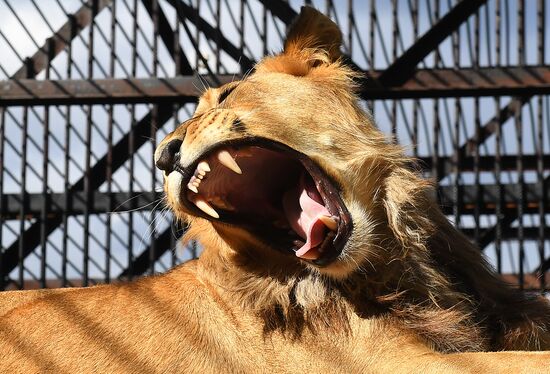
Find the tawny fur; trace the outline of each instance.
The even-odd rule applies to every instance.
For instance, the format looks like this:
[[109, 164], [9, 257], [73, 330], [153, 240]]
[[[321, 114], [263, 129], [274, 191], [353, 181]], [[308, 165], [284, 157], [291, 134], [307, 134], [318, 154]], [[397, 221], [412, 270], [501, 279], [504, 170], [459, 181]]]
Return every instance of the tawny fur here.
[[[341, 62], [339, 52], [341, 37], [336, 25], [312, 8], [305, 8], [289, 32], [284, 53], [264, 59], [246, 79], [230, 84], [236, 88], [222, 104], [218, 104], [219, 94], [228, 87], [209, 90], [201, 99], [194, 116], [166, 138], [158, 149], [174, 138], [184, 141], [180, 163], [187, 166], [207, 149], [221, 142], [248, 137], [266, 138], [292, 147], [313, 159], [336, 184], [353, 219], [353, 231], [339, 259], [322, 269], [276, 251], [241, 229], [189, 215], [180, 203], [176, 175], [165, 179], [166, 200], [178, 219], [191, 224], [184, 240], [199, 240], [203, 248], [202, 256], [163, 275], [144, 278], [131, 283], [80, 289], [3, 293], [0, 305], [0, 367], [7, 372], [203, 372], [468, 372], [548, 372], [550, 353], [524, 352], [459, 353], [468, 351], [539, 350], [550, 349], [550, 308], [545, 298], [516, 291], [500, 281], [475, 247], [448, 222], [434, 202], [432, 185], [421, 178], [401, 149], [377, 130], [371, 117], [361, 110], [355, 92], [356, 73]], [[234, 132], [231, 125], [237, 118], [245, 128]]]

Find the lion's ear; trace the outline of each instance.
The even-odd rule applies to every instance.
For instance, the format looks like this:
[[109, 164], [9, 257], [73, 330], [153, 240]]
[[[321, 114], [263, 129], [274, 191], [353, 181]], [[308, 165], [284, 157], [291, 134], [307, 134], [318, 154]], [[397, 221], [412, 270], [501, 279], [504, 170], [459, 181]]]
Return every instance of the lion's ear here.
[[298, 16], [290, 27], [286, 39], [284, 46], [284, 54], [295, 54], [307, 49], [326, 52], [331, 61], [337, 60], [341, 55], [340, 48], [342, 41], [342, 35], [338, 26], [329, 18], [315, 9], [307, 6], [303, 6]]

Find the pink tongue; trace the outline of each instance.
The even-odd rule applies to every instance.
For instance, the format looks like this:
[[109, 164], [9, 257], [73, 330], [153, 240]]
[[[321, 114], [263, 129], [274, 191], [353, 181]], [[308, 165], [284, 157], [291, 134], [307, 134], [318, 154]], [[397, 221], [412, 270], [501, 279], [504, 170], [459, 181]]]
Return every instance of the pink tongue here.
[[[315, 187], [311, 186], [308, 193], [308, 187], [305, 181], [304, 175], [301, 176], [299, 185], [297, 188], [287, 192], [283, 198], [283, 207], [288, 221], [295, 232], [306, 240], [305, 244], [297, 250], [296, 255], [301, 258], [313, 260], [319, 258], [320, 254], [316, 247], [322, 243], [325, 237], [326, 227], [323, 222], [318, 218], [321, 216], [331, 216], [325, 206], [320, 203], [322, 201]], [[297, 198], [299, 201], [299, 207], [296, 203]]]

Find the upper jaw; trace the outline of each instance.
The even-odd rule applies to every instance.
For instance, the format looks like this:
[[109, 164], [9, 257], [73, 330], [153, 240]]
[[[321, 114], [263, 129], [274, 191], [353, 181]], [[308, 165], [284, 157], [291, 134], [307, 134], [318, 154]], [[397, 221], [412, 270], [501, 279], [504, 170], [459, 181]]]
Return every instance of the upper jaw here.
[[[248, 175], [251, 171], [251, 162], [246, 157], [256, 157], [248, 154], [250, 147], [280, 153], [285, 159], [295, 159], [294, 163], [288, 162], [290, 180], [297, 179], [301, 169], [307, 171], [315, 185], [325, 209], [331, 216], [319, 217], [327, 227], [331, 236], [315, 249], [324, 249], [316, 258], [301, 258], [320, 267], [326, 266], [338, 258], [351, 234], [352, 222], [350, 215], [340, 196], [341, 192], [336, 183], [309, 157], [283, 144], [265, 138], [250, 138], [245, 140], [218, 143], [210, 147], [186, 167], [178, 165], [174, 169], [181, 177], [179, 198], [177, 200], [181, 207], [190, 214], [218, 223], [238, 226], [246, 229], [266, 244], [279, 250], [292, 253], [289, 249], [297, 250], [280, 241], [281, 231], [277, 231], [275, 226], [281, 218], [277, 213], [266, 213], [265, 219], [271, 221], [274, 230], [264, 228], [257, 224], [251, 224], [250, 219], [231, 212], [231, 200], [219, 199], [218, 186], [212, 187], [217, 175], [230, 173], [236, 180], [243, 175], [247, 178], [253, 178]], [[235, 199], [238, 201], [248, 193], [244, 188]], [[269, 183], [260, 181], [263, 185], [263, 189], [269, 189]], [[254, 180], [263, 179], [263, 175], [257, 174]], [[277, 165], [268, 164], [269, 169], [276, 169]], [[289, 186], [281, 186], [282, 190]], [[267, 174], [273, 170], [266, 170]], [[209, 186], [205, 190], [202, 186]], [[267, 231], [272, 231], [268, 236]]]

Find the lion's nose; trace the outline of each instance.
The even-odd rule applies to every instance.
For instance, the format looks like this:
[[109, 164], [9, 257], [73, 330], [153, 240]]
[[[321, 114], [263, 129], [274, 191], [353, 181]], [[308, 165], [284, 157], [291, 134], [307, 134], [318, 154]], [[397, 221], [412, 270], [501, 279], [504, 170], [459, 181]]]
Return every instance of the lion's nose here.
[[167, 143], [168, 144], [163, 145], [159, 153], [158, 152], [159, 156], [155, 163], [158, 168], [162, 170], [167, 172], [171, 172], [174, 168], [175, 163], [179, 160], [175, 159], [178, 157], [182, 141], [178, 139], [174, 139]]

